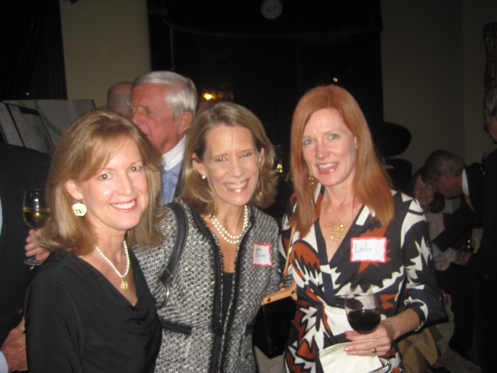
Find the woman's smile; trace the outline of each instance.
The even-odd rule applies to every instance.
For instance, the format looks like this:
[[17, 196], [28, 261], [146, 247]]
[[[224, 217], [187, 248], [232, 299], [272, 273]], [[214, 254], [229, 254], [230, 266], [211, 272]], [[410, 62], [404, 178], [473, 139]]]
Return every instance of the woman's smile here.
[[326, 187], [333, 187], [348, 184], [353, 180], [357, 154], [357, 139], [346, 125], [338, 112], [332, 109], [321, 109], [312, 114], [307, 123], [303, 133], [302, 148], [303, 156], [308, 168], [312, 174], [320, 183]]
[[130, 140], [126, 140], [121, 144], [119, 149], [98, 174], [90, 179], [77, 183], [73, 181], [67, 182], [70, 192], [76, 198], [86, 204], [88, 211], [86, 217], [94, 227], [101, 233], [107, 234], [112, 231], [125, 231], [134, 227], [138, 224], [149, 202], [148, 187], [146, 173], [141, 156], [135, 143]]
[[241, 192], [247, 188], [249, 180], [247, 178], [247, 180], [239, 182], [233, 183], [225, 183], [225, 185], [230, 191], [237, 192]]
[[133, 200], [129, 202], [114, 203], [112, 204], [111, 205], [122, 212], [129, 212], [133, 211], [136, 207], [136, 199]]
[[334, 163], [329, 163], [318, 165], [319, 170], [324, 173], [325, 172], [331, 172], [335, 170], [338, 166], [339, 162], [332, 162]]
[[258, 181], [260, 156], [254, 144], [252, 133], [247, 129], [243, 127], [221, 125], [209, 131], [206, 137], [206, 146], [202, 162], [195, 162], [198, 172], [205, 177], [218, 207], [241, 207], [247, 204], [252, 197]]

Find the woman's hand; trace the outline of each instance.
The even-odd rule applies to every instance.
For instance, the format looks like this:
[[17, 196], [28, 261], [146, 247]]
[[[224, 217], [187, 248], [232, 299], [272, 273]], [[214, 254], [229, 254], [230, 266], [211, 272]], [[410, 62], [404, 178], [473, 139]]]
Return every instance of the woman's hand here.
[[412, 309], [407, 309], [397, 315], [393, 316], [381, 321], [379, 326], [373, 333], [365, 334], [360, 334], [353, 331], [346, 331], [346, 337], [350, 340], [356, 342], [377, 339], [373, 342], [360, 343], [348, 346], [344, 349], [350, 355], [374, 356], [375, 355], [382, 356], [386, 355], [391, 348], [391, 342], [404, 334], [415, 329], [420, 324], [420, 320], [417, 314]]
[[28, 257], [37, 256], [37, 260], [43, 261], [44, 260], [49, 257], [49, 252], [39, 246], [38, 245], [35, 240], [35, 236], [37, 231], [33, 229], [31, 229], [27, 238], [26, 239], [27, 244], [25, 245], [26, 255]]
[[[367, 340], [372, 340], [376, 339], [376, 341], [356, 344], [345, 347], [345, 351], [350, 355], [375, 356], [384, 356], [390, 351], [394, 333], [392, 326], [384, 319], [373, 333], [367, 334], [361, 334], [354, 331], [346, 331], [346, 337], [350, 340], [356, 342]], [[376, 353], [372, 352], [376, 351]]]

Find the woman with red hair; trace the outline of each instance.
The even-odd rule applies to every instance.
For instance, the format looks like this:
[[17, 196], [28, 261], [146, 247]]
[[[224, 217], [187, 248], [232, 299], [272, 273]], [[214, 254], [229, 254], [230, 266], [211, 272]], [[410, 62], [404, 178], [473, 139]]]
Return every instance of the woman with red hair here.
[[[334, 344], [353, 341], [361, 342], [344, 348], [348, 355], [381, 356], [390, 361], [394, 372], [402, 372], [402, 365], [394, 341], [402, 335], [420, 327], [428, 320], [433, 321], [446, 315], [438, 298], [440, 293], [435, 279], [426, 221], [419, 203], [406, 195], [391, 190], [389, 178], [375, 152], [368, 126], [360, 107], [349, 92], [337, 86], [331, 85], [312, 89], [302, 97], [294, 113], [291, 136], [291, 165], [295, 190], [283, 221], [283, 244], [286, 252], [291, 245], [290, 259], [298, 294], [297, 308], [285, 355], [285, 368], [287, 372], [322, 372], [323, 368], [319, 360], [319, 351]], [[361, 334], [353, 331], [348, 322], [342, 301], [347, 290], [359, 288], [372, 290], [380, 300], [381, 323], [371, 334]], [[395, 316], [403, 281], [408, 285], [404, 311]], [[295, 227], [295, 233], [289, 246], [291, 227]]]

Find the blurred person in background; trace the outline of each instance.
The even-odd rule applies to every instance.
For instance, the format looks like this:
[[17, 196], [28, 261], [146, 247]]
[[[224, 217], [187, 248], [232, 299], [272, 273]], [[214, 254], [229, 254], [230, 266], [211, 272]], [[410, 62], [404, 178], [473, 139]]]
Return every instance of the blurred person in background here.
[[107, 107], [119, 114], [122, 115], [128, 119], [130, 119], [131, 115], [130, 106], [130, 101], [132, 86], [132, 82], [120, 82], [115, 84], [108, 90], [107, 97]]
[[162, 198], [163, 204], [167, 204], [180, 194], [180, 184], [182, 164], [186, 140], [186, 133], [195, 115], [198, 100], [196, 88], [191, 80], [176, 73], [168, 71], [155, 71], [138, 76], [133, 83], [130, 101], [131, 119], [147, 137], [162, 157], [162, 168], [161, 172], [162, 184]]
[[[474, 279], [476, 333], [478, 352], [482, 373], [495, 372], [495, 362], [494, 355], [497, 348], [497, 342], [495, 338], [497, 331], [497, 320], [494, 314], [494, 296], [497, 283], [497, 165], [497, 150], [495, 150], [485, 159], [484, 170], [484, 183], [483, 190], [484, 198], [483, 221], [483, 234], [477, 254], [472, 255], [468, 263], [469, 270]], [[497, 87], [493, 87], [486, 94], [483, 107], [485, 129], [493, 142], [497, 144]]]

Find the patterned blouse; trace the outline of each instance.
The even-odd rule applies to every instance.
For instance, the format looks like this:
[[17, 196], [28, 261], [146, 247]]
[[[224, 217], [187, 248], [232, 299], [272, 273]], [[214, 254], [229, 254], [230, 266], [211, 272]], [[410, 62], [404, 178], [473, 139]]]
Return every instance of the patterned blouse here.
[[[440, 292], [435, 278], [426, 220], [418, 201], [398, 192], [392, 192], [394, 201], [394, 217], [388, 226], [383, 226], [374, 218], [374, 214], [368, 207], [363, 205], [331, 261], [327, 261], [326, 245], [318, 218], [305, 237], [300, 237], [297, 231], [294, 236], [290, 260], [298, 290], [297, 312], [293, 321], [285, 357], [285, 372], [323, 372], [317, 357], [320, 350], [336, 343], [350, 342], [345, 335], [345, 331], [351, 331], [343, 305], [343, 297], [349, 289], [358, 287], [371, 288], [381, 299], [380, 309], [383, 319], [395, 315], [404, 281], [407, 289], [404, 299], [405, 308], [416, 312], [420, 320], [420, 327], [428, 320], [433, 321], [446, 316], [439, 298]], [[286, 253], [291, 230], [288, 222], [296, 206], [296, 199], [294, 194], [283, 220], [282, 246]], [[394, 342], [392, 348], [385, 357], [390, 360], [394, 372], [404, 371]], [[316, 205], [319, 209], [324, 193], [324, 187], [318, 188], [315, 197]]]

